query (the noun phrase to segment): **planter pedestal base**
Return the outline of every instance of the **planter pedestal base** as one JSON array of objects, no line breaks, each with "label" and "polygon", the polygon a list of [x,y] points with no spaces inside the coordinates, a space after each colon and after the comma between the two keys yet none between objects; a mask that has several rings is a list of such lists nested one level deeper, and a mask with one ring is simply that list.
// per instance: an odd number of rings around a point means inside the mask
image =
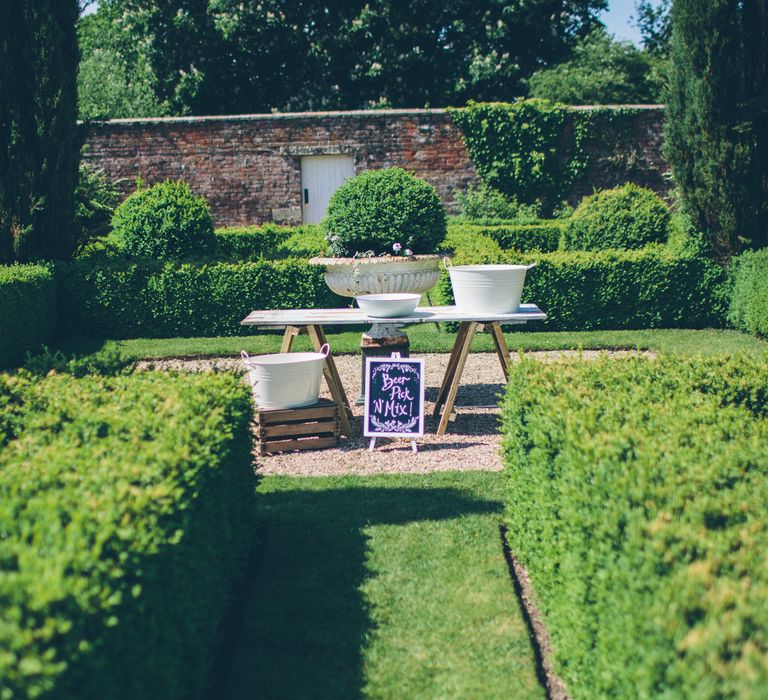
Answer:
[{"label": "planter pedestal base", "polygon": [[361,372],[362,377],[360,394],[355,401],[355,405],[363,405],[365,400],[365,363],[367,357],[389,357],[394,352],[399,352],[402,357],[409,357],[409,351],[410,345],[408,337],[404,330],[396,323],[389,323],[383,322],[373,324],[371,328],[362,335],[360,345],[362,353]]}]

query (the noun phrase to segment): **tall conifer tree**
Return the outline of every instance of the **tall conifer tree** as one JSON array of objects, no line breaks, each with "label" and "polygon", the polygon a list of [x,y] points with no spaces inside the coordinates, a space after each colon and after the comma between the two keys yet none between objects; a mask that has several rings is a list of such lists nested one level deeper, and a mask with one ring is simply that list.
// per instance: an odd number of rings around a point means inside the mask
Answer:
[{"label": "tall conifer tree", "polygon": [[768,138],[768,91],[766,9],[768,0],[674,0],[672,8],[672,62],[666,119],[666,150],[684,205],[698,228],[705,234],[718,258],[724,261],[745,247],[762,247],[768,244],[768,159],[765,151]]},{"label": "tall conifer tree", "polygon": [[77,123],[77,94],[76,79],[79,56],[76,32],[78,0],[14,0],[0,3],[0,262],[67,258],[73,253],[75,242],[74,215],[74,192],[77,182],[80,144]]}]

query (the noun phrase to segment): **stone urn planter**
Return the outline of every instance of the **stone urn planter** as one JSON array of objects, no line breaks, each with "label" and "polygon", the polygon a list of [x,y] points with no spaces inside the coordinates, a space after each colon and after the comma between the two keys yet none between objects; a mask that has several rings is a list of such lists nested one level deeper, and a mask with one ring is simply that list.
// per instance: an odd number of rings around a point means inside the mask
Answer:
[{"label": "stone urn planter", "polygon": [[[352,297],[370,294],[405,293],[423,294],[435,285],[440,276],[439,255],[416,255],[405,257],[385,256],[366,258],[311,258],[310,264],[324,266],[326,285],[339,296]],[[397,318],[374,322],[371,328],[362,335],[360,344],[363,356],[361,367],[361,387],[364,386],[365,357],[389,356],[393,352],[398,352],[406,358],[409,354],[409,340]],[[365,402],[362,390],[356,401],[359,406]]]},{"label": "stone urn planter", "polygon": [[423,293],[432,288],[440,278],[439,255],[415,255],[410,257],[398,256],[383,256],[367,258],[325,258],[319,257],[310,259],[310,264],[325,266],[325,282],[333,292],[341,296],[352,297],[368,294],[399,293]]}]

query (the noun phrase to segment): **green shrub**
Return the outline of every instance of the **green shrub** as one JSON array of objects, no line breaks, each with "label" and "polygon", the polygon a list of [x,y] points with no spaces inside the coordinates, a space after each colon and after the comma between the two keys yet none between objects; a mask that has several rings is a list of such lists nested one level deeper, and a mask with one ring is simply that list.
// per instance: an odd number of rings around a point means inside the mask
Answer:
[{"label": "green shrub", "polygon": [[575,211],[565,232],[565,245],[570,250],[602,250],[610,248],[627,249],[640,248],[650,243],[661,243],[666,241],[669,235],[670,217],[669,208],[660,197],[651,191],[632,184],[627,184],[618,188],[600,191],[584,199]]},{"label": "green shrub", "polygon": [[[552,641],[554,665],[574,698],[760,698],[768,684],[768,572],[763,562],[768,540],[765,504],[768,495],[767,410],[768,364],[744,357],[697,360],[666,358],[560,362],[551,366],[526,360],[512,370],[504,406],[503,445],[507,486],[506,513],[507,535],[512,551],[527,569]],[[763,388],[762,401],[751,410],[729,379]]]},{"label": "green shrub", "polygon": [[253,493],[249,427],[252,412],[248,388],[230,375],[175,375],[147,372],[130,376],[73,378],[62,374],[37,381],[0,375],[0,401],[11,400],[19,409],[7,443],[0,451],[0,559],[3,563],[0,589],[3,623],[0,627],[0,675],[4,697],[134,700],[202,697],[217,644],[217,628],[232,600],[233,584],[240,578],[254,542]]},{"label": "green shrub", "polygon": [[393,246],[401,245],[400,254],[407,250],[415,254],[437,253],[446,235],[446,221],[444,208],[433,186],[399,168],[389,168],[364,172],[345,182],[332,196],[322,225],[329,241],[329,249],[334,256],[350,256],[371,251],[375,255],[392,254],[397,251]]},{"label": "green shrub", "polygon": [[321,268],[294,259],[274,262],[266,261],[236,263],[176,264],[145,261],[93,265],[90,261],[78,261],[62,267],[60,275],[61,306],[68,310],[63,320],[68,333],[110,338],[213,336],[246,334],[253,331],[238,324],[253,309],[335,307],[342,302],[327,289]]},{"label": "green shrub", "polygon": [[764,336],[768,336],[768,248],[757,252],[749,251],[732,260],[731,267],[732,289],[728,319],[734,327],[747,332]]},{"label": "green shrub", "polygon": [[112,223],[116,235],[121,242],[126,253],[131,256],[158,259],[178,258],[189,255],[198,255],[212,250],[214,246],[213,225],[208,207],[204,199],[193,194],[188,184],[182,181],[166,181],[148,188],[140,187],[117,208]]},{"label": "green shrub", "polygon": [[492,263],[498,260],[503,254],[499,244],[489,236],[485,235],[479,227],[465,226],[454,225],[449,227],[447,236],[444,243],[444,248],[447,255],[452,258],[453,262],[460,261],[467,251],[471,251],[473,263]]},{"label": "green shrub", "polygon": [[558,249],[563,234],[564,222],[550,220],[542,223],[524,225],[520,224],[485,225],[473,224],[453,224],[449,226],[449,241],[458,232],[485,236],[494,240],[500,248],[509,250],[513,249],[522,252],[551,252]]},{"label": "green shrub", "polygon": [[75,194],[76,209],[75,216],[75,222],[78,229],[77,238],[77,246],[80,250],[90,241],[95,238],[102,238],[110,232],[112,219],[116,208],[120,200],[119,181],[113,181],[109,179],[101,168],[94,168],[85,161],[81,161],[79,167],[79,178]]},{"label": "green shrub", "polygon": [[269,224],[258,227],[234,227],[216,230],[215,258],[219,260],[257,260],[261,258],[275,260],[290,257],[310,258],[321,255],[326,245],[323,233],[319,225],[304,225],[296,227],[284,227]]},{"label": "green shrub", "polygon": [[[578,330],[661,328],[698,328],[722,325],[725,314],[725,274],[717,264],[695,251],[672,251],[665,247],[656,245],[639,250],[625,251],[524,253],[505,251],[496,259],[489,259],[487,254],[479,256],[469,247],[456,252],[454,262],[458,264],[491,263],[538,264],[527,274],[522,301],[539,305],[548,315],[548,320],[529,325],[525,330]],[[435,304],[453,304],[453,295],[448,274],[443,272],[432,298]]]},{"label": "green shrub", "polygon": [[16,265],[12,266],[0,266],[0,367],[9,367],[22,361],[27,351],[36,350],[55,334],[57,322],[56,295],[56,286],[53,274],[49,267],[40,265]]},{"label": "green shrub", "polygon": [[484,184],[477,188],[471,186],[465,191],[459,191],[455,193],[455,198],[464,219],[470,222],[493,220],[501,220],[511,223],[527,224],[534,223],[541,217],[541,206],[538,202],[531,204],[520,204],[514,199],[510,199],[500,192]]}]

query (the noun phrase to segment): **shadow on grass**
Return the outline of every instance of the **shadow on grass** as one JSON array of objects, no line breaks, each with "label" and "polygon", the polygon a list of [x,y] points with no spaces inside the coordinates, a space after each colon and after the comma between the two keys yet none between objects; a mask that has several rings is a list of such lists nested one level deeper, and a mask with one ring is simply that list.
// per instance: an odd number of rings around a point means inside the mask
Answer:
[{"label": "shadow on grass", "polygon": [[474,498],[452,488],[424,489],[394,488],[349,488],[328,490],[291,490],[259,494],[259,506],[268,529],[260,564],[251,583],[240,616],[240,625],[227,645],[231,649],[229,661],[220,668],[210,698],[360,698],[363,684],[362,652],[369,634],[373,631],[366,604],[359,591],[368,574],[366,566],[366,526],[385,524],[396,525],[417,521],[454,519],[469,514],[500,512],[502,506],[498,502]]}]

